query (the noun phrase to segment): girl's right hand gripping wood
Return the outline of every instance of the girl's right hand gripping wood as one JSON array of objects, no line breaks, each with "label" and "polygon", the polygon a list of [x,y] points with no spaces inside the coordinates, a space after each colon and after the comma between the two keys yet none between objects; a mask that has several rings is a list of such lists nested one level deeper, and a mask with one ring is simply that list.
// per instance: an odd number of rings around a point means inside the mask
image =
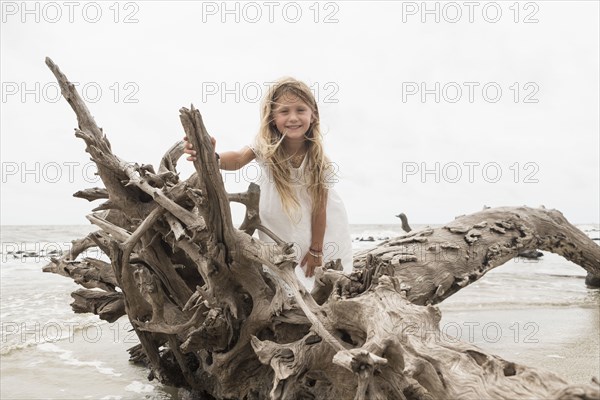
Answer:
[{"label": "girl's right hand gripping wood", "polygon": [[[184,153],[191,155],[185,159],[191,162],[192,160],[192,162],[196,160],[196,152],[197,151],[193,150],[193,146],[188,140],[187,136],[184,136],[183,141],[184,139],[185,143]],[[216,147],[216,139],[213,137],[211,137],[211,140],[213,147]]]}]

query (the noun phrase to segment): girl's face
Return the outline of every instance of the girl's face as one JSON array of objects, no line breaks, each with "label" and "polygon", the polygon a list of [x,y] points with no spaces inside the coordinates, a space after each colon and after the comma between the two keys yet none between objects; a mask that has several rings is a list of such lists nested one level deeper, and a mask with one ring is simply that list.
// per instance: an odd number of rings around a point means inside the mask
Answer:
[{"label": "girl's face", "polygon": [[287,140],[304,140],[306,132],[310,129],[310,126],[314,119],[311,108],[297,96],[290,93],[286,93],[277,99],[272,111],[275,125],[278,130],[284,135]]}]

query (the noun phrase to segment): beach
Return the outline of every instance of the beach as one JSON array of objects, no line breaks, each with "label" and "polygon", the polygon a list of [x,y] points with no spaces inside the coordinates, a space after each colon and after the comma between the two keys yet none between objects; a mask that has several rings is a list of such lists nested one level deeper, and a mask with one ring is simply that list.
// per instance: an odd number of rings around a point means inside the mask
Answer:
[{"label": "beach", "polygon": [[[91,314],[74,314],[69,305],[72,300],[70,293],[80,287],[70,279],[41,271],[49,257],[24,257],[14,254],[16,248],[31,254],[69,245],[70,241],[96,229],[91,226],[4,226],[2,230],[2,253],[0,303],[2,332],[0,374],[1,378],[0,395],[1,399],[177,399],[177,390],[147,379],[148,369],[129,363],[127,349],[138,343],[127,318],[123,317],[114,323],[108,323]],[[439,305],[442,315],[440,326],[442,332],[475,345],[488,352],[519,364],[551,370],[571,383],[586,383],[594,376],[600,377],[600,290],[586,288],[584,284],[585,270],[553,254],[545,253],[540,260],[515,259],[492,271],[479,281],[469,286]],[[397,236],[403,233],[398,225],[351,225],[354,251],[372,247],[385,238]],[[592,236],[598,234],[597,225],[579,226]]]}]

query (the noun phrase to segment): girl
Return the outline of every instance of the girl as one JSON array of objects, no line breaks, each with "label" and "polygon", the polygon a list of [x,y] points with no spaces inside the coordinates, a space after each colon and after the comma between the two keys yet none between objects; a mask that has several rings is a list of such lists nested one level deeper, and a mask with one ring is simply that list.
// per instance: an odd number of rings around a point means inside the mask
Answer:
[{"label": "girl", "polygon": [[[283,240],[294,245],[296,261],[302,267],[295,270],[298,278],[310,291],[314,284],[314,269],[326,262],[340,258],[345,273],[351,272],[353,261],[351,240],[345,206],[333,187],[333,166],[324,153],[317,104],[311,90],[306,84],[292,78],[283,78],[276,82],[265,96],[261,109],[261,126],[253,144],[246,146],[239,151],[230,151],[217,154],[222,170],[237,170],[255,159],[262,170],[258,182],[260,189],[260,217],[263,224]],[[184,153],[190,154],[187,160],[194,161],[196,153],[188,142]],[[271,238],[259,230],[259,239],[265,242],[274,242]]]}]

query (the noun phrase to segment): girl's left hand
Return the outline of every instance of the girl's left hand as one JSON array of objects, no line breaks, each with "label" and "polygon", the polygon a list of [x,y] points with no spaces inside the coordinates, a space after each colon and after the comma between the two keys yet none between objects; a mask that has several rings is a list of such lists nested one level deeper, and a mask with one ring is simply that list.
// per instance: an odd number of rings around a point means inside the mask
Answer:
[{"label": "girl's left hand", "polygon": [[310,277],[314,276],[314,272],[316,268],[323,265],[322,260],[322,256],[320,257],[316,257],[312,256],[308,251],[303,258],[300,265],[302,267],[306,264],[307,266],[305,274],[306,277]]}]

